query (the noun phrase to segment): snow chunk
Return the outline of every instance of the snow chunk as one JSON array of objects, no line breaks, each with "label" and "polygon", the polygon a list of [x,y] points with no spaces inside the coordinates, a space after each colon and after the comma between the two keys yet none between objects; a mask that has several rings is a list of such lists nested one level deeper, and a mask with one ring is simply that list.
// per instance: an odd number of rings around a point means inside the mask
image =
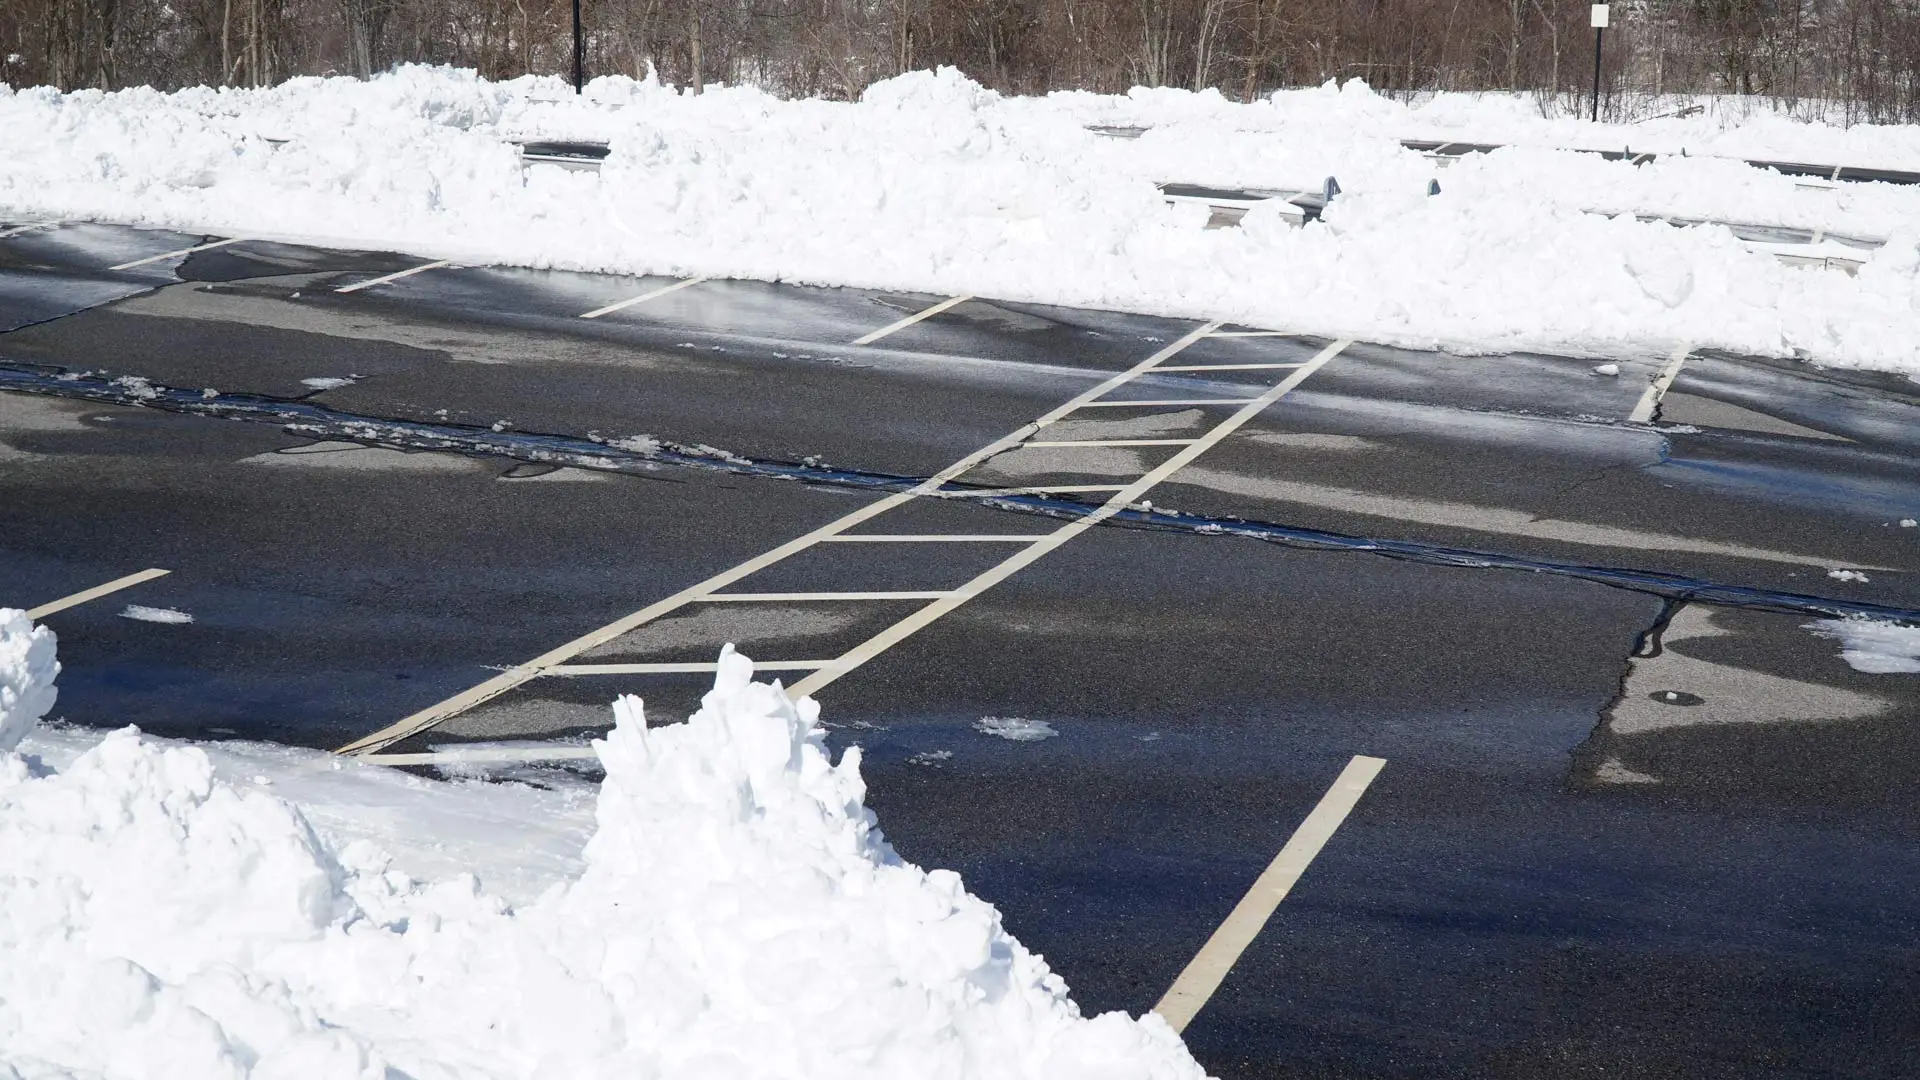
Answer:
[{"label": "snow chunk", "polygon": [[1920,673],[1920,628],[1884,621],[1861,618],[1820,620],[1806,627],[1816,634],[1841,641],[1843,646],[1842,657],[1854,670],[1875,674]]},{"label": "snow chunk", "polygon": [[120,617],[146,622],[175,625],[191,624],[195,619],[191,614],[171,608],[160,608],[141,605],[129,605],[120,613]]},{"label": "snow chunk", "polygon": [[974,723],[974,729],[984,734],[1016,742],[1032,742],[1054,737],[1060,733],[1048,722],[1016,717],[986,716]]},{"label": "snow chunk", "polygon": [[1906,518],[1899,521],[1899,526],[1903,528],[1913,528],[1920,525],[1920,521],[1912,518]]},{"label": "snow chunk", "polygon": [[36,626],[19,609],[0,609],[0,755],[11,752],[53,706],[57,693],[54,683],[59,670],[56,658],[56,637],[49,628]]},{"label": "snow chunk", "polygon": [[905,1076],[1181,1080],[1203,1076],[1175,1033],[1157,1015],[1081,1017],[1059,977],[1003,930],[996,910],[966,892],[957,874],[905,864],[882,838],[865,801],[857,747],[831,762],[813,702],[752,681],[752,664],[728,648],[699,711],[685,723],[648,730],[638,698],[617,701],[613,731],[595,746],[607,771],[582,871],[518,910],[488,894],[468,875],[423,885],[392,870],[384,854],[365,840],[334,849],[273,789],[220,779],[200,749],[156,747],[130,728],[109,735],[57,773],[5,755],[0,760],[0,882],[0,1060],[33,1062],[36,1075],[427,1077],[676,1076],[890,1078]]},{"label": "snow chunk", "polygon": [[128,375],[114,378],[110,381],[110,385],[120,388],[129,396],[137,400],[153,400],[159,398],[159,390],[154,387],[150,379],[145,377]]},{"label": "snow chunk", "polygon": [[1846,582],[1856,582],[1865,583],[1870,580],[1869,576],[1862,572],[1845,569],[1830,569],[1826,575],[1831,579]]},{"label": "snow chunk", "polygon": [[1597,366],[1593,368],[1594,373],[1605,376],[1618,376],[1620,372],[1620,366],[1616,363],[1605,363]]},{"label": "snow chunk", "polygon": [[326,391],[336,389],[354,384],[358,380],[354,377],[316,377],[304,378],[300,381],[303,385],[317,391]]},{"label": "snow chunk", "polygon": [[662,447],[661,440],[649,435],[635,435],[608,440],[607,445],[634,453],[647,454],[657,453]]}]

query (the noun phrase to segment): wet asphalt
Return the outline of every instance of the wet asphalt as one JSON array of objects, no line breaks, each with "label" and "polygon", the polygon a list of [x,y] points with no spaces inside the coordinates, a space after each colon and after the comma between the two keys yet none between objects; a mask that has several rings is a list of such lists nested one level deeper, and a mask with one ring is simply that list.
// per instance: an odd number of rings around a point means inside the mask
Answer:
[{"label": "wet asphalt", "polygon": [[[1710,354],[1687,362],[1652,425],[1625,422],[1665,355],[1612,358],[1460,357],[1357,344],[1151,494],[1158,510],[1091,530],[822,691],[834,743],[863,747],[870,802],[903,857],[958,870],[1066,979],[1087,1011],[1149,1009],[1356,753],[1388,765],[1186,1034],[1200,1060],[1220,1077],[1907,1076],[1920,1053],[1919,675],[1856,672],[1812,626],[1848,604],[1920,612],[1920,469],[1920,385],[1901,378]],[[47,618],[62,639],[61,716],[176,735],[337,746],[880,498],[849,476],[924,477],[1182,336],[1192,322],[976,299],[861,348],[847,344],[942,297],[711,281],[590,321],[580,314],[673,282],[492,268],[432,271],[355,293],[331,291],[423,260],[248,242],[115,272],[104,268],[218,239],[86,225],[47,228],[0,242],[0,439],[0,603],[33,605],[151,565],[170,575]],[[702,661],[728,639],[759,660],[827,658],[913,609],[892,602],[698,606],[613,641],[583,661]],[[538,679],[399,747],[586,736],[615,692],[643,693],[657,722],[693,707],[701,676]],[[1004,556],[987,545],[847,544],[815,549],[743,582],[752,591],[948,588]],[[1105,447],[1004,454],[968,478],[986,485],[1125,483],[1172,451]],[[1024,533],[1057,527],[1047,504],[920,499],[868,531]],[[1225,407],[1148,407],[1076,413],[1071,438],[1193,437]],[[1236,370],[1162,375],[1124,388],[1127,399],[1248,398],[1285,372]],[[1209,337],[1180,354],[1180,365],[1295,362],[1325,341]],[[549,449],[583,438],[651,437],[687,453],[610,470]],[[981,733],[986,716],[1047,721],[1058,736],[1020,744]],[[410,420],[469,453],[429,451],[366,423]],[[299,429],[222,405],[292,400],[312,409]],[[122,377],[203,394],[210,415],[188,414]],[[124,618],[129,603],[192,613],[187,625]],[[480,446],[495,430],[525,439],[519,458]]]}]

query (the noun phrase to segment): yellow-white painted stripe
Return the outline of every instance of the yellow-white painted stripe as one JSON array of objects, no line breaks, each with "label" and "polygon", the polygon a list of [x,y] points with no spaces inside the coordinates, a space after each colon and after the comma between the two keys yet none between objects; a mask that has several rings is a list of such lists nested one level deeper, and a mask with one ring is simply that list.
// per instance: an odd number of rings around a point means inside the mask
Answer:
[{"label": "yellow-white painted stripe", "polygon": [[654,289],[645,293],[581,314],[580,319],[595,319],[614,312],[649,301],[710,280],[707,276],[697,276]]},{"label": "yellow-white painted stripe", "polygon": [[854,340],[851,345],[868,345],[899,331],[945,311],[974,298],[970,295],[960,295],[944,300],[918,312]]},{"label": "yellow-white painted stripe", "polygon": [[1153,1009],[1177,1031],[1183,1031],[1214,993],[1243,952],[1263,928],[1280,903],[1341,824],[1386,763],[1378,757],[1355,756],[1289,840]]},{"label": "yellow-white painted stripe", "polygon": [[127,588],[169,574],[167,569],[150,568],[105,583],[54,601],[26,610],[28,619],[36,620]]}]

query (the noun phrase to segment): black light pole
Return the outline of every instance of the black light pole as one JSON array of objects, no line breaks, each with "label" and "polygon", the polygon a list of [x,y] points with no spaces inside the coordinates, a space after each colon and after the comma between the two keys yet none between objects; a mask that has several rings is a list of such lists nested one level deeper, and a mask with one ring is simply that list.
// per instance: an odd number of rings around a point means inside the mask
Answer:
[{"label": "black light pole", "polygon": [[580,35],[580,0],[574,0],[574,92],[580,92],[580,85],[586,81],[586,39]]},{"label": "black light pole", "polygon": [[1590,9],[1590,24],[1595,30],[1595,40],[1592,93],[1592,121],[1597,123],[1601,81],[1602,57],[1602,43],[1605,29],[1609,23],[1609,5],[1605,3],[1593,3]]}]

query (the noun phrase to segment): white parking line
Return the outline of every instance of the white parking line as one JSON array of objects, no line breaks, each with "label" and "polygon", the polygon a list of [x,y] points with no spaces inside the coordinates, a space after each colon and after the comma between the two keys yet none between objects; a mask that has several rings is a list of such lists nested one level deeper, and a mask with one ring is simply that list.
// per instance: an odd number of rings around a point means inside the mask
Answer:
[{"label": "white parking line", "polygon": [[412,766],[454,764],[521,764],[597,760],[597,753],[589,746],[552,746],[548,747],[515,747],[462,749],[454,747],[423,753],[363,755],[360,760],[370,763],[392,766]]},{"label": "white parking line", "polygon": [[1211,399],[1163,399],[1103,401],[1086,403],[1082,408],[1165,407],[1204,406],[1217,405],[1244,405],[1256,399],[1248,398],[1213,398]]},{"label": "white parking line", "polygon": [[822,538],[826,542],[859,543],[904,543],[987,542],[1030,543],[1042,539],[1047,534],[841,534]]},{"label": "white parking line", "polygon": [[408,269],[334,289],[338,293],[351,293],[385,284],[438,268],[450,266],[451,260],[438,260]]},{"label": "white parking line", "polygon": [[133,586],[169,574],[167,569],[150,568],[105,583],[54,601],[26,610],[28,619],[37,621],[47,616]]},{"label": "white parking line", "polygon": [[1651,423],[1660,401],[1668,390],[1690,354],[1692,346],[1683,344],[1675,349],[1668,363],[1645,390],[1628,417],[1629,422],[1642,423]]},{"label": "white parking line", "polygon": [[[555,676],[582,676],[685,673],[692,674],[718,672],[718,662],[653,662],[648,663],[582,664],[560,664],[545,669],[547,674]],[[814,671],[830,666],[832,661],[754,661],[755,671]]]},{"label": "white parking line", "polygon": [[1024,443],[1024,447],[1049,448],[1076,447],[1122,447],[1190,445],[1200,440],[1194,439],[1114,439],[1110,440],[1063,440],[1045,441],[1037,440]]},{"label": "white parking line", "polygon": [[962,295],[949,298],[903,319],[854,340],[851,345],[867,345],[972,299],[973,295]]},{"label": "white parking line", "polygon": [[1270,864],[1153,1009],[1178,1032],[1183,1031],[1216,990],[1247,946],[1253,941],[1277,907],[1359,800],[1386,762],[1379,758],[1356,755]]},{"label": "white parking line", "polygon": [[184,256],[199,252],[218,248],[244,241],[245,237],[234,237],[211,242],[187,248],[151,256],[110,267],[109,271],[124,271],[153,263]]},{"label": "white parking line", "polygon": [[1302,363],[1251,363],[1246,364],[1194,365],[1170,366],[1157,368],[1155,372],[1191,372],[1224,371],[1272,370],[1295,369],[1301,367]]},{"label": "white parking line", "polygon": [[913,591],[779,592],[757,593],[710,593],[694,598],[696,602],[783,603],[804,602],[859,601],[938,599],[951,596],[951,590],[919,590]]},{"label": "white parking line", "polygon": [[710,280],[707,276],[698,276],[676,282],[624,300],[585,313],[578,317],[585,319],[595,319]]}]

